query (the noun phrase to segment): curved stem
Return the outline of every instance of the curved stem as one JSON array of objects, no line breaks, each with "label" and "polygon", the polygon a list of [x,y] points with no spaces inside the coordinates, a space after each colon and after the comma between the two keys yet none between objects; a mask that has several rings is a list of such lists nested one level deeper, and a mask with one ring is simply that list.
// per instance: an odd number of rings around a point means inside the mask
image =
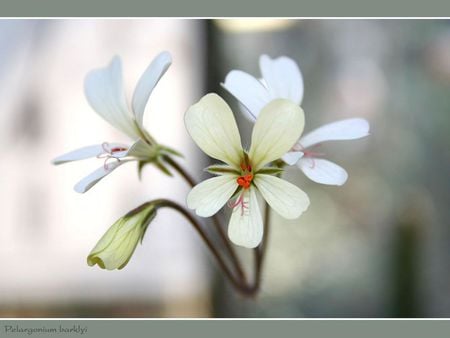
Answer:
[{"label": "curved stem", "polygon": [[186,171],[174,160],[169,156],[164,155],[163,157],[164,161],[165,161],[176,171],[188,182],[190,186],[194,187],[197,183],[193,177]]},{"label": "curved stem", "polygon": [[[246,277],[239,260],[235,251],[232,246],[228,240],[221,223],[217,215],[217,214],[212,216],[213,223],[219,234],[221,239],[229,253],[232,261],[236,269],[237,274],[244,284],[247,282]],[[194,187],[197,183],[191,175],[185,170],[174,160],[169,156],[164,156],[164,160],[177,172],[186,180],[191,187]]]},{"label": "curved stem", "polygon": [[215,257],[220,267],[233,285],[235,287],[243,293],[246,294],[248,293],[246,286],[237,281],[217,249],[208,237],[206,233],[196,219],[183,207],[177,203],[169,200],[163,199],[158,199],[151,202],[155,207],[157,209],[165,207],[171,208],[175,210],[184,216],[191,224],[196,230],[203,240]]}]

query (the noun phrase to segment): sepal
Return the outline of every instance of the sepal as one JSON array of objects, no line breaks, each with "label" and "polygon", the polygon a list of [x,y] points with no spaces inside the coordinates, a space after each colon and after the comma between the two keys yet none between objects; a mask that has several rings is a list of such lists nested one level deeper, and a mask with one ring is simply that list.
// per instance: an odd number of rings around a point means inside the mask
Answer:
[{"label": "sepal", "polygon": [[240,174],[239,171],[233,168],[228,165],[211,165],[204,169],[204,171],[208,172],[214,175],[226,175],[224,174],[238,175]]},{"label": "sepal", "polygon": [[131,211],[124,216],[117,220],[103,236],[87,257],[87,262],[90,267],[96,264],[101,268],[109,270],[120,269],[124,268],[132,257],[138,243],[142,241],[148,226],[156,215],[156,207],[151,203],[146,203]]},{"label": "sepal", "polygon": [[274,175],[276,176],[282,173],[284,170],[283,168],[275,167],[263,167],[257,172],[260,174]]}]

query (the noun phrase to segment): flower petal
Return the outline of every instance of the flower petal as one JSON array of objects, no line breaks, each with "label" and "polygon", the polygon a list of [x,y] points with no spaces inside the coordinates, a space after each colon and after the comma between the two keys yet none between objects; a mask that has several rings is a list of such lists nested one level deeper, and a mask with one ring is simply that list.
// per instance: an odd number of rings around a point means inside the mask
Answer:
[{"label": "flower petal", "polygon": [[369,124],[367,120],[360,118],[350,118],[352,119],[347,119],[330,123],[316,129],[302,137],[299,142],[303,148],[307,148],[311,146],[325,141],[340,140],[348,140],[361,138],[369,135]]},{"label": "flower petal", "polygon": [[310,203],[309,199],[306,193],[296,186],[284,180],[274,176],[269,175],[257,174],[254,181],[256,186],[269,205],[279,214],[283,217],[289,219],[294,219],[299,217],[308,207]]},{"label": "flower petal", "polygon": [[135,115],[136,120],[140,127],[142,127],[144,111],[148,100],[154,88],[160,79],[164,74],[167,70],[171,64],[172,60],[170,53],[164,51],[157,56],[151,63],[145,71],[139,80],[136,86],[133,96],[132,103],[133,111]]},{"label": "flower petal", "polygon": [[85,93],[88,101],[92,107],[98,114],[112,125],[133,139],[139,137],[135,123],[127,106],[122,81],[122,77],[121,62],[119,57],[115,56],[107,67],[93,70],[86,76],[85,83]]},{"label": "flower petal", "polygon": [[[105,153],[109,150],[116,148],[128,149],[128,145],[120,143],[110,143],[106,144],[101,144],[83,147],[61,155],[51,161],[55,165],[63,164],[69,162],[86,159],[89,158],[96,157]],[[116,152],[113,157],[123,157],[118,155],[126,155],[126,152]]]},{"label": "flower petal", "polygon": [[52,160],[52,164],[57,165],[69,162],[86,159],[88,158],[95,157],[105,152],[101,144],[83,147],[64,154],[59,156]]},{"label": "flower petal", "polygon": [[302,101],[304,89],[303,78],[299,68],[295,61],[287,57],[283,56],[275,59],[271,59],[266,55],[262,55],[259,62],[261,71],[267,87],[272,99],[282,98],[289,99],[300,106],[301,101]]},{"label": "flower petal", "polygon": [[347,180],[348,176],[347,172],[341,167],[334,163],[324,159],[313,158],[309,157],[303,157],[297,164],[298,166],[308,178],[315,182],[323,184],[340,186],[344,184]]},{"label": "flower petal", "polygon": [[304,155],[304,153],[300,151],[291,151],[282,156],[282,160],[287,164],[289,165],[293,165],[297,163],[299,159],[303,157]]},{"label": "flower petal", "polygon": [[255,188],[251,188],[242,192],[243,196],[242,195],[244,205],[238,205],[233,209],[228,228],[228,236],[233,243],[247,248],[256,248],[260,243],[263,236],[263,222],[256,195]]},{"label": "flower petal", "polygon": [[240,135],[232,111],[223,99],[216,94],[212,93],[204,96],[200,101],[189,108],[185,115],[185,124],[188,132],[196,143],[205,153],[211,157],[222,161],[238,168],[243,154]]},{"label": "flower petal", "polygon": [[94,185],[121,165],[128,161],[115,161],[107,164],[106,168],[103,166],[99,168],[81,180],[75,185],[74,190],[79,193],[84,193],[94,186]]},{"label": "flower petal", "polygon": [[224,175],[208,179],[194,187],[187,196],[187,206],[191,209],[195,209],[197,215],[204,217],[210,217],[219,211],[228,200],[229,200],[236,190],[238,186],[235,175]]},{"label": "flower petal", "polygon": [[272,101],[264,107],[257,120],[253,129],[251,145],[249,156],[250,160],[255,172],[264,165],[274,160],[281,158],[284,154],[288,152],[299,138],[304,128],[304,112],[298,105],[291,101],[286,99],[277,99]]},{"label": "flower petal", "polygon": [[260,112],[265,105],[270,102],[271,98],[267,89],[261,82],[252,76],[242,71],[234,70],[228,73],[222,86],[234,96],[247,110],[243,111],[250,114],[254,120],[257,118]]}]

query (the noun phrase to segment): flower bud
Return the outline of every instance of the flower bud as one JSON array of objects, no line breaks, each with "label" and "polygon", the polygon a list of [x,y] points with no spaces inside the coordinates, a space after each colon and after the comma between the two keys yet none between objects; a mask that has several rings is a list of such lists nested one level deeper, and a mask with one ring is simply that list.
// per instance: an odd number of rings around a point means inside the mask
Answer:
[{"label": "flower bud", "polygon": [[90,267],[97,264],[100,268],[109,270],[122,269],[129,261],[139,241],[142,241],[146,230],[149,224],[156,215],[156,207],[151,203],[146,203],[131,211],[121,218],[117,220],[103,236],[88,256],[87,262]]}]

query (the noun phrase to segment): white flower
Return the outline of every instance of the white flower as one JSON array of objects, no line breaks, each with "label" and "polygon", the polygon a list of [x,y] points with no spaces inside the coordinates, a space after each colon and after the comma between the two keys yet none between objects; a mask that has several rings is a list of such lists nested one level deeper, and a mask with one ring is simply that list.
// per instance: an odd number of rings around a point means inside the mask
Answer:
[{"label": "white flower", "polygon": [[327,124],[320,127],[307,134],[300,139],[289,153],[285,155],[284,159],[294,158],[299,155],[302,157],[297,161],[297,165],[309,179],[318,183],[330,185],[343,185],[346,181],[348,177],[347,173],[343,168],[332,162],[321,158],[324,154],[316,151],[314,148],[327,141],[340,140],[349,140],[361,138],[369,135],[369,124],[365,119],[359,118],[351,118]]},{"label": "white flower", "polygon": [[259,64],[262,76],[261,81],[245,72],[238,70],[233,70],[228,73],[222,86],[228,91],[244,106],[247,117],[253,121],[255,121],[263,107],[274,99],[282,98],[287,99],[298,105],[302,102],[304,90],[303,78],[299,68],[294,60],[284,56],[275,59],[271,59],[266,55],[260,56]]},{"label": "white flower", "polygon": [[[263,78],[259,80],[244,72],[236,70],[231,71],[226,77],[223,87],[239,100],[244,109],[245,116],[254,122],[265,105],[275,99],[282,98],[290,100],[294,103],[300,105],[303,97],[304,88],[302,75],[295,61],[284,56],[272,60],[267,55],[261,55],[259,64]],[[295,144],[291,151],[282,156],[283,161],[290,165],[296,164],[305,174],[309,178],[318,183],[333,185],[341,185],[345,183],[348,177],[347,172],[339,166],[329,161],[317,157],[324,155],[310,149],[325,141],[358,139],[367,136],[369,132],[369,123],[363,118],[353,118],[324,125],[305,136]]]},{"label": "white flower", "polygon": [[208,94],[186,112],[185,119],[186,128],[197,145],[210,157],[223,161],[225,165],[210,166],[207,170],[219,176],[206,180],[193,188],[186,199],[188,207],[195,210],[198,216],[209,217],[216,213],[234,196],[234,201],[228,205],[233,208],[228,228],[228,235],[235,244],[250,248],[258,247],[263,235],[263,223],[257,200],[257,191],[278,214],[288,219],[296,219],[307,209],[309,202],[308,196],[294,185],[274,176],[279,170],[264,165],[278,159],[289,150],[301,135],[304,125],[304,114],[300,107],[288,100],[282,99],[274,100],[263,108],[254,126],[250,150],[247,152],[242,148],[240,135],[232,112],[228,105],[217,94]]},{"label": "white flower", "polygon": [[134,91],[132,102],[132,109],[128,108],[123,87],[121,61],[119,57],[115,56],[107,67],[94,70],[87,75],[85,81],[85,93],[88,101],[94,110],[109,123],[128,136],[135,142],[131,145],[105,142],[99,144],[80,148],[55,158],[52,162],[56,165],[94,157],[103,158],[104,162],[102,166],[78,182],[74,187],[77,192],[84,193],[104,177],[121,165],[130,161],[140,161],[147,162],[152,161],[158,152],[157,145],[143,127],[143,118],[146,105],[150,95],[156,85],[171,64],[171,55],[167,52],[162,52],[153,60],[139,80]]}]

